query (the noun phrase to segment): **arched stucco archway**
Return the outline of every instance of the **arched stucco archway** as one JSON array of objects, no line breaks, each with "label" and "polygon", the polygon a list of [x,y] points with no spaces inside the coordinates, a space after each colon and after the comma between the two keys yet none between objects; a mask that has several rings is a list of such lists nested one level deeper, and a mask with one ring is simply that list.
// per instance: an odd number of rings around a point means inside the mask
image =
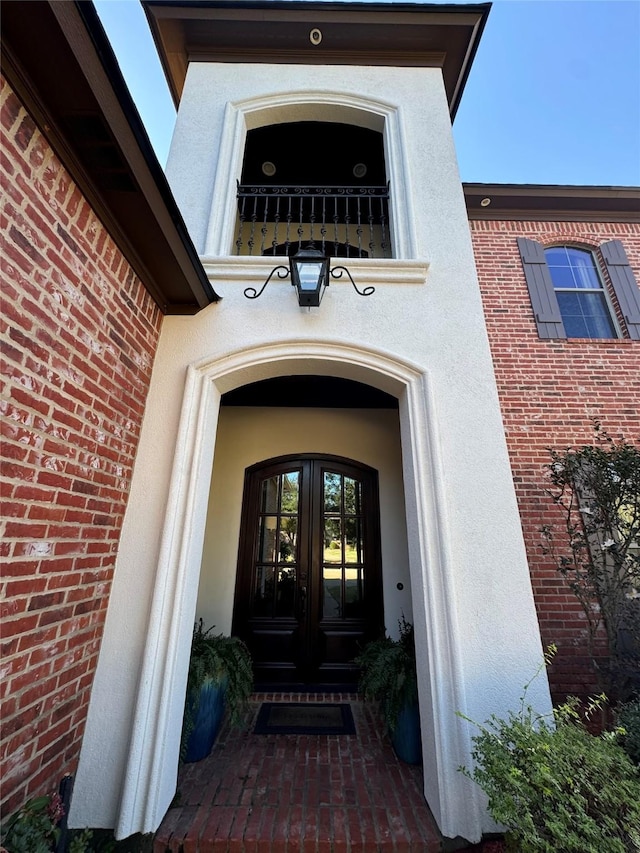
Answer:
[{"label": "arched stucco archway", "polygon": [[445,507],[438,486],[442,478],[438,469],[437,444],[427,374],[408,363],[393,359],[382,353],[342,343],[291,341],[239,351],[193,365],[188,369],[148,631],[117,826],[117,837],[155,830],[174,796],[186,676],[219,406],[222,394],[240,385],[284,374],[324,374],[362,381],[398,397],[409,546],[409,559],[415,625],[425,768],[425,796],[444,834],[477,837],[480,811],[474,790],[456,768],[469,759],[469,735],[454,711],[466,709],[460,655],[457,642],[455,597],[447,559]]}]

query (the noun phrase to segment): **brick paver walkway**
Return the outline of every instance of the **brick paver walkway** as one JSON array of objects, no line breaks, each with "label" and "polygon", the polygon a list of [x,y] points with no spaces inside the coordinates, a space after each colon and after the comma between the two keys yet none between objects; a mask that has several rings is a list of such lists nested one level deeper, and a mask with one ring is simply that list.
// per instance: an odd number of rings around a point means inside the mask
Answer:
[{"label": "brick paver walkway", "polygon": [[[441,848],[440,836],[422,793],[422,770],[399,762],[371,707],[354,694],[254,694],[242,728],[224,726],[209,758],[182,767],[179,777],[179,796],[169,810],[155,837],[154,853],[343,853],[437,853]],[[253,735],[255,717],[262,701],[323,701],[351,703],[357,731],[355,736]]]}]

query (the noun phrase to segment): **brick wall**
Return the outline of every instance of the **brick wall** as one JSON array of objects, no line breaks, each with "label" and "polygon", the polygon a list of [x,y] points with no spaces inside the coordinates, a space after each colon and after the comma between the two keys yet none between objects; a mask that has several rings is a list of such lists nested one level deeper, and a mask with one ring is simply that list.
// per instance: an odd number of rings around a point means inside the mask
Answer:
[{"label": "brick wall", "polygon": [[544,466],[549,460],[547,448],[592,443],[592,418],[597,418],[610,433],[636,442],[640,437],[640,343],[627,340],[539,340],[515,237],[533,238],[546,245],[565,241],[594,249],[609,239],[622,240],[636,277],[640,281],[640,226],[624,224],[474,221],[470,224],[517,496],[521,513],[543,643],[555,642],[560,649],[550,673],[552,689],[556,695],[588,692],[594,687],[585,646],[586,624],[581,608],[541,549],[540,525],[557,523],[558,518],[546,493]]},{"label": "brick wall", "polygon": [[3,538],[1,708],[2,807],[5,814],[31,795],[53,791],[63,773],[75,772],[109,596],[117,549],[162,315],[9,86],[3,80],[1,93],[3,210],[1,224],[3,275],[1,336],[4,356],[2,387],[2,500]]}]

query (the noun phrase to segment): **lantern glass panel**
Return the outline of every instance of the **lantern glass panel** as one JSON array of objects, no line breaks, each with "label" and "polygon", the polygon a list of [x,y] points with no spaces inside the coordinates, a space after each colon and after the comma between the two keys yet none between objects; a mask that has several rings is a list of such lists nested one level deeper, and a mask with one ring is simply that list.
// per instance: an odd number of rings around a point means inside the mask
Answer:
[{"label": "lantern glass panel", "polygon": [[311,263],[306,262],[298,264],[298,269],[301,289],[307,291],[312,291],[317,289],[322,272],[323,264],[315,262]]}]

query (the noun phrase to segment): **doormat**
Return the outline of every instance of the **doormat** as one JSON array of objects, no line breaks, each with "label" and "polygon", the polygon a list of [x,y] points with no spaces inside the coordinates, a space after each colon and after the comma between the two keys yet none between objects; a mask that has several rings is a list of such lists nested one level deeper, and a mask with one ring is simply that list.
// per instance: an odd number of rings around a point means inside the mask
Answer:
[{"label": "doormat", "polygon": [[261,705],[254,730],[256,734],[332,735],[355,735],[355,725],[350,704],[346,703],[335,704],[319,703],[265,703]]}]

